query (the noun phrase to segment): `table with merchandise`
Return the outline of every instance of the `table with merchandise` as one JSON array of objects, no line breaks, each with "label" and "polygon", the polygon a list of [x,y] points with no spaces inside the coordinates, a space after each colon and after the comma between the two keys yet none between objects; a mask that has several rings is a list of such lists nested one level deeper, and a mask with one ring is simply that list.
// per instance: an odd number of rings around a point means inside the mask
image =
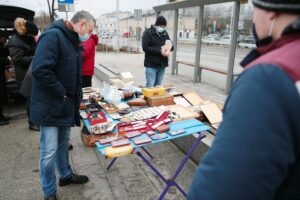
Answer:
[{"label": "table with merchandise", "polygon": [[[147,99],[148,91],[124,90],[118,90],[120,94],[119,101],[107,101],[107,99],[112,99],[113,93],[110,97],[100,95],[108,92],[98,90],[94,88],[83,88],[84,96],[80,106],[80,114],[84,123],[85,137],[94,136],[98,138],[93,141],[100,154],[106,158],[112,160],[107,168],[108,171],[118,158],[122,156],[137,155],[166,185],[158,199],[163,199],[170,187],[174,186],[186,197],[186,192],[176,183],[176,179],[201,140],[205,137],[204,132],[211,128],[200,121],[192,117],[184,118],[174,111],[173,107],[169,107],[167,101],[163,104],[167,105],[151,105]],[[151,159],[155,159],[145,147],[175,139],[195,134],[196,139],[186,155],[179,165],[173,176],[169,178],[164,177],[151,163]],[[154,94],[158,94],[156,89],[150,96]]]}]

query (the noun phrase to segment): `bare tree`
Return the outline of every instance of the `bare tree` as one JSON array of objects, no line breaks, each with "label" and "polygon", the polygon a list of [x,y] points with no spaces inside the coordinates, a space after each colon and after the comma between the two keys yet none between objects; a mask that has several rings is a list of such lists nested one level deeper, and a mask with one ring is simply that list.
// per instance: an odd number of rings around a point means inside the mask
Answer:
[{"label": "bare tree", "polygon": [[57,0],[52,0],[51,4],[50,3],[51,0],[47,0],[49,12],[51,22],[53,22],[55,18],[56,15],[55,11],[59,9],[55,8],[55,1]]},{"label": "bare tree", "polygon": [[44,32],[46,28],[51,22],[49,14],[48,14],[44,11],[40,11],[42,12],[39,12],[37,16],[36,16],[34,20],[37,25],[42,33],[43,32]]}]

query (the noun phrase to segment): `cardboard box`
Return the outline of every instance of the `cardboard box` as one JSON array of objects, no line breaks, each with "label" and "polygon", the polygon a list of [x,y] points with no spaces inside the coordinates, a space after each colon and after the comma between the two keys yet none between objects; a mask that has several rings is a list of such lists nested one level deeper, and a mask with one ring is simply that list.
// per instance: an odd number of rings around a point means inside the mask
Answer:
[{"label": "cardboard box", "polygon": [[178,95],[175,95],[174,97],[174,101],[176,105],[179,105],[185,107],[190,107],[193,105],[181,95],[182,96]]},{"label": "cardboard box", "polygon": [[164,95],[165,95],[166,89],[162,87],[153,87],[151,88],[142,88],[142,92],[145,97],[159,96]]},{"label": "cardboard box", "polygon": [[212,104],[201,105],[200,107],[202,111],[205,115],[209,121],[213,128],[218,129],[219,125],[222,121],[223,114],[219,107],[215,104],[211,103]]},{"label": "cardboard box", "polygon": [[194,112],[188,108],[178,105],[169,105],[171,106],[167,106],[170,111],[170,112],[174,112],[180,116],[180,120],[196,118],[199,117],[199,114]]},{"label": "cardboard box", "polygon": [[174,105],[174,97],[171,95],[163,95],[159,96],[153,96],[145,98],[147,99],[148,106],[155,107],[153,106],[169,105]]},{"label": "cardboard box", "polygon": [[185,99],[186,99],[194,106],[200,105],[203,101],[204,103],[204,101],[197,93],[193,92],[187,92],[189,93],[184,93],[183,95]]},{"label": "cardboard box", "polygon": [[198,106],[204,103],[205,102],[197,93],[193,92],[186,92],[188,93],[178,94],[174,95],[174,100],[176,105],[180,105],[185,107]]}]

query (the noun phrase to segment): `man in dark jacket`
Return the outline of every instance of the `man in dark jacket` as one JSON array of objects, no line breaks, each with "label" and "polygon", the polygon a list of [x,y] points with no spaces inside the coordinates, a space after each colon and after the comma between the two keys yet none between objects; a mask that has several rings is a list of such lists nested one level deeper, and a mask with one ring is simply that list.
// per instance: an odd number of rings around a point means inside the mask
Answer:
[{"label": "man in dark jacket", "polygon": [[169,52],[162,48],[166,43],[166,41],[170,42],[169,36],[165,28],[167,24],[166,19],[162,16],[158,16],[155,25],[153,25],[143,33],[142,42],[142,47],[145,54],[144,66],[146,67],[146,87],[151,87],[161,85],[163,77],[165,72],[165,68],[168,67],[168,60]]},{"label": "man in dark jacket", "polygon": [[88,33],[92,31],[94,27],[94,19],[92,15],[84,10],[76,13],[70,21],[59,20],[53,23],[48,29],[39,39],[36,52],[32,65],[32,74],[33,78],[32,83],[31,106],[31,121],[41,126],[40,147],[40,177],[45,199],[56,199],[56,180],[55,169],[57,169],[59,176],[59,186],[63,186],[71,184],[82,184],[88,182],[88,177],[74,174],[69,163],[68,146],[70,135],[71,127],[75,125],[80,126],[79,110],[80,100],[82,93],[81,87],[82,63],[82,42],[86,41],[89,37]]},{"label": "man in dark jacket", "polygon": [[223,121],[218,131],[213,145],[202,160],[194,178],[188,197],[192,200],[200,199],[209,200],[300,200],[300,194],[300,84],[300,4],[299,0],[252,0],[255,7],[253,16],[254,28],[254,35],[257,39],[258,48],[250,53],[241,64],[246,68],[236,81],[226,102]]}]

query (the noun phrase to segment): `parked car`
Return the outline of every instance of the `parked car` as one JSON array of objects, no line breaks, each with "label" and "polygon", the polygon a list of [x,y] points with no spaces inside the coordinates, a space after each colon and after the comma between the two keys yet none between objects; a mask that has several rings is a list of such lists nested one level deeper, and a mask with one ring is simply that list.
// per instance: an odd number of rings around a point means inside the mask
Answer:
[{"label": "parked car", "polygon": [[256,48],[256,45],[254,40],[242,40],[238,45],[239,47],[246,48]]},{"label": "parked car", "polygon": [[222,36],[218,41],[218,44],[225,45],[230,45],[231,39],[231,35],[226,35]]},{"label": "parked car", "polygon": [[218,39],[219,39],[219,38],[218,34],[210,34],[208,35],[204,37],[203,36],[202,43],[208,44],[206,45],[212,44],[216,44]]}]

